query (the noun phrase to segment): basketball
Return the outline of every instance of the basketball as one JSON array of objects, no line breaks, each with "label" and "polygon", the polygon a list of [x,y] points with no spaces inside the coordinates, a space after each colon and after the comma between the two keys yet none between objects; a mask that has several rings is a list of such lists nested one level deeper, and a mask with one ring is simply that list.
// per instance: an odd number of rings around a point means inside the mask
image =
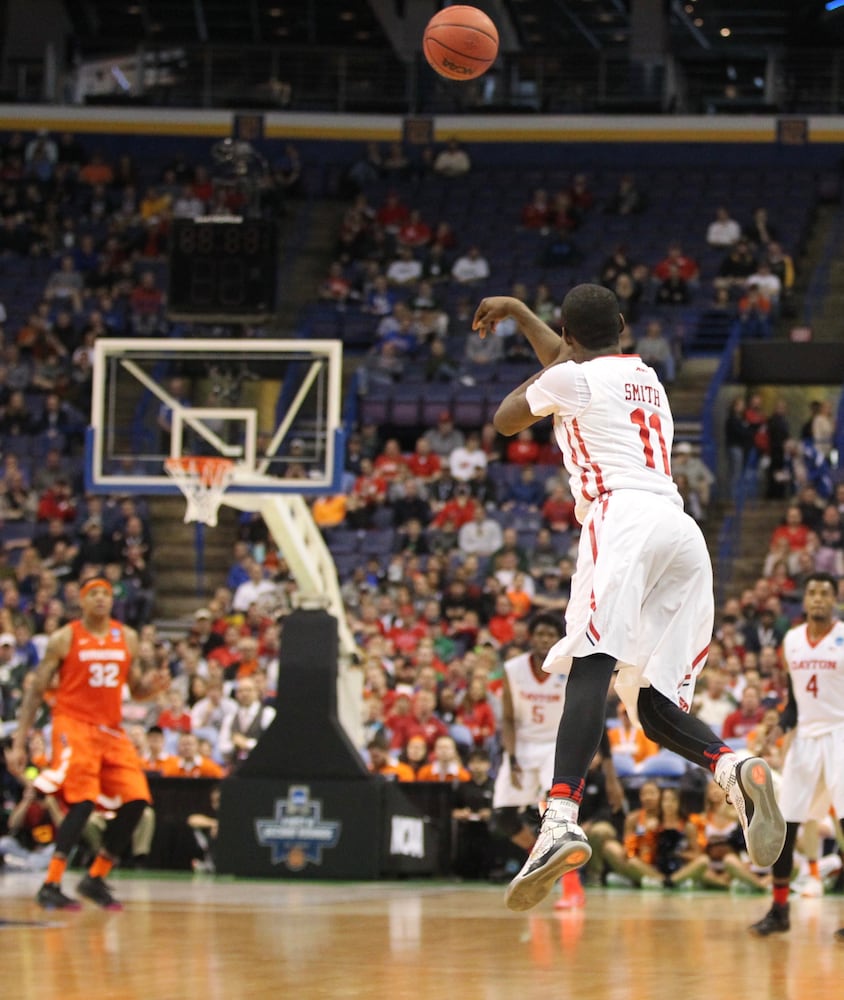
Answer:
[{"label": "basketball", "polygon": [[498,53],[499,37],[494,23],[485,13],[472,6],[464,5],[454,5],[439,11],[427,24],[423,38],[423,52],[428,63],[440,75],[451,80],[470,80],[481,76],[493,63]]}]

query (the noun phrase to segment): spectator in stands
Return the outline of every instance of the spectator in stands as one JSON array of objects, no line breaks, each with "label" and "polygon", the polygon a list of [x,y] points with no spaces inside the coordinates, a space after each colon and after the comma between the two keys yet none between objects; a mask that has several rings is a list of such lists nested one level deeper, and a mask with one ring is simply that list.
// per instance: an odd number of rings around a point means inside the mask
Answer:
[{"label": "spectator in stands", "polygon": [[459,482],[468,482],[475,477],[476,469],[486,470],[488,462],[486,454],[480,446],[480,438],[478,432],[472,431],[466,437],[464,443],[454,448],[450,453],[448,459],[448,467],[453,478]]},{"label": "spectator in stands", "polygon": [[697,281],[699,274],[699,265],[694,258],[684,253],[681,243],[674,241],[669,244],[666,256],[656,264],[653,270],[654,277],[660,282],[664,282],[670,278],[677,277],[688,285],[692,285]]},{"label": "spectator in stands", "polygon": [[460,527],[457,538],[458,548],[465,554],[471,554],[488,557],[500,548],[502,541],[502,529],[496,520],[489,516],[483,506],[477,505],[471,520]]},{"label": "spectator in stands", "polygon": [[679,267],[673,264],[668,268],[666,277],[660,280],[656,293],[656,300],[657,304],[674,306],[684,305],[691,301],[691,290],[688,282],[682,275]]},{"label": "spectator in stands", "polygon": [[607,203],[605,209],[606,213],[625,216],[639,213],[646,208],[646,198],[639,189],[632,174],[623,174],[620,179],[616,190]]},{"label": "spectator in stands", "polygon": [[661,382],[669,384],[674,381],[676,371],[675,360],[672,346],[668,339],[663,332],[662,324],[659,320],[655,319],[648,322],[645,329],[645,335],[636,341],[636,351],[645,363],[651,366],[656,372]]},{"label": "spectator in stands", "polygon": [[656,754],[660,749],[658,744],[647,738],[639,725],[633,723],[628,714],[623,702],[619,700],[616,710],[617,717],[614,725],[608,725],[607,730],[611,749],[614,755],[623,754],[629,756],[638,765]]},{"label": "spectator in stands", "polygon": [[431,536],[440,550],[447,550],[457,544],[458,534],[462,526],[471,522],[474,518],[478,505],[472,496],[468,485],[462,483],[456,489],[453,497],[445,502],[430,522],[430,527],[435,534]]},{"label": "spectator in stands", "polygon": [[87,424],[86,418],[70,403],[62,399],[58,392],[49,390],[44,400],[44,409],[38,420],[34,421],[32,427],[33,433],[40,435],[45,442],[55,442],[54,447],[61,452],[68,453],[73,445],[81,444]]},{"label": "spectator in stands", "polygon": [[505,481],[501,509],[505,511],[516,511],[520,513],[537,512],[546,499],[543,483],[537,478],[535,466],[528,464],[519,466],[516,480],[509,479]]},{"label": "spectator in stands", "polygon": [[835,419],[833,414],[832,405],[829,400],[825,399],[820,401],[817,411],[812,415],[810,428],[812,445],[823,460],[828,460],[833,446],[835,426]]},{"label": "spectator in stands", "polygon": [[[190,633],[191,638],[197,642],[203,657],[207,657],[215,649],[224,645],[224,639],[220,632],[214,630],[214,616],[211,609],[203,607],[195,612],[193,618],[193,626]],[[236,543],[236,549],[238,544],[246,543]]]},{"label": "spectator in stands", "polygon": [[534,435],[533,428],[526,428],[508,443],[506,450],[507,461],[515,465],[534,464],[538,461],[540,449]]},{"label": "spectator in stands", "polygon": [[454,178],[463,176],[471,170],[471,160],[469,154],[461,145],[457,138],[453,137],[448,142],[445,148],[438,152],[433,162],[433,172],[444,177]]},{"label": "spectator in stands", "polygon": [[420,210],[414,208],[410,210],[407,220],[399,228],[395,237],[399,247],[406,246],[415,251],[428,245],[431,241],[433,235],[431,228],[422,218]]},{"label": "spectator in stands", "polygon": [[715,289],[725,289],[732,294],[745,287],[748,278],[755,272],[757,265],[756,257],[750,245],[746,239],[740,239],[730,250],[721,262],[714,283]]},{"label": "spectator in stands", "polygon": [[728,715],[724,721],[722,732],[722,738],[729,743],[732,740],[744,740],[749,732],[761,723],[765,710],[761,700],[761,690],[754,684],[746,684],[742,692],[738,708]]},{"label": "spectator in stands", "polygon": [[67,524],[73,522],[76,516],[76,506],[71,485],[66,478],[60,477],[54,481],[53,486],[44,491],[38,501],[37,516],[38,521],[49,521],[53,519],[59,519]]},{"label": "spectator in stands", "polygon": [[762,297],[768,300],[775,311],[778,306],[782,288],[780,279],[772,270],[768,261],[763,258],[758,261],[755,271],[747,277],[746,288],[756,288]]},{"label": "spectator in stands", "polygon": [[151,725],[146,732],[147,757],[142,758],[142,764],[145,771],[162,774],[163,768],[172,761],[173,756],[166,751],[165,744],[165,735],[163,729],[157,725]]},{"label": "spectator in stands", "polygon": [[471,781],[471,775],[461,762],[454,739],[450,735],[444,734],[436,738],[433,748],[433,757],[430,763],[423,765],[419,770],[416,777],[417,781],[461,783]]},{"label": "spectator in stands", "polygon": [[345,273],[343,263],[339,261],[333,261],[330,265],[326,276],[318,288],[318,295],[320,299],[340,305],[344,305],[349,299],[352,289],[351,282]]},{"label": "spectator in stands", "polygon": [[236,612],[246,613],[253,604],[266,614],[272,614],[277,610],[280,602],[280,596],[277,584],[270,579],[262,564],[253,558],[246,566],[250,578],[239,585],[233,596],[232,603],[232,609]]},{"label": "spectator in stands", "polygon": [[423,357],[422,363],[426,382],[452,382],[459,376],[459,366],[450,356],[446,342],[439,337],[434,337],[429,341]]},{"label": "spectator in stands", "polygon": [[579,227],[581,220],[580,214],[577,210],[568,191],[557,191],[552,199],[550,218],[550,228],[559,234],[571,233]]},{"label": "spectator in stands", "polygon": [[769,549],[775,549],[781,537],[786,539],[790,550],[794,552],[806,548],[809,540],[809,528],[804,522],[800,506],[796,503],[792,503],[786,508],[784,522],[773,530],[770,538]]},{"label": "spectator in stands", "polygon": [[411,766],[395,758],[391,754],[388,740],[382,733],[370,738],[366,745],[368,760],[367,767],[370,773],[384,778],[391,781],[411,782],[416,780],[416,773]]},{"label": "spectator in stands", "polygon": [[80,183],[92,186],[101,185],[110,185],[114,179],[114,170],[100,151],[95,151],[88,162],[80,168],[78,175]]},{"label": "spectator in stands", "polygon": [[611,287],[614,292],[619,303],[620,311],[628,325],[635,323],[639,319],[640,309],[640,303],[643,293],[643,289],[630,274],[620,273]]},{"label": "spectator in stands", "polygon": [[549,287],[546,282],[539,282],[536,287],[534,298],[531,307],[532,310],[540,319],[552,326],[559,318],[559,304],[552,295]]},{"label": "spectator in stands", "polygon": [[770,243],[778,239],[778,228],[770,222],[767,209],[761,206],[754,209],[751,220],[744,228],[744,237],[751,245],[757,248],[767,247]]},{"label": "spectator in stands", "polygon": [[628,880],[637,888],[662,886],[662,881],[655,869],[657,841],[661,818],[660,813],[661,790],[656,781],[648,779],[639,788],[639,808],[629,812],[625,820],[622,841],[611,837],[605,841],[602,849],[605,862],[617,873]]},{"label": "spectator in stands", "polygon": [[835,503],[830,503],[824,509],[820,525],[817,531],[819,546],[815,555],[815,565],[818,570],[829,573],[837,577],[844,576],[844,525],[841,513]]},{"label": "spectator in stands", "polygon": [[190,711],[187,706],[185,694],[180,686],[171,683],[164,697],[164,705],[158,715],[157,724],[166,732],[190,732],[192,723]]},{"label": "spectator in stands", "polygon": [[529,201],[523,205],[521,212],[521,225],[526,229],[543,231],[547,232],[552,213],[551,201],[546,189],[540,187],[534,190]]},{"label": "spectator in stands", "polygon": [[544,526],[555,535],[565,534],[575,528],[577,523],[575,519],[573,500],[569,491],[564,486],[556,486],[544,502],[541,508],[541,514]]},{"label": "spectator in stands", "polygon": [[224,771],[214,760],[204,756],[199,751],[199,743],[196,735],[191,732],[183,731],[179,737],[177,754],[162,762],[161,773],[163,777],[196,778],[220,778],[224,777]]},{"label": "spectator in stands", "polygon": [[50,277],[44,290],[44,299],[48,302],[72,308],[74,313],[80,313],[82,309],[82,295],[84,287],[84,276],[76,270],[73,255],[66,255],[61,258],[58,270],[54,271]]},{"label": "spectator in stands", "polygon": [[795,277],[795,268],[791,256],[785,253],[781,245],[777,242],[770,242],[766,248],[767,261],[772,273],[780,280],[780,312],[783,317],[790,317],[795,315],[793,296]]},{"label": "spectator in stands", "polygon": [[456,259],[451,270],[451,276],[459,285],[470,285],[479,283],[490,276],[490,269],[488,261],[482,254],[479,246],[471,245],[467,251]]},{"label": "spectator in stands", "polygon": [[691,442],[680,441],[674,447],[672,457],[672,474],[675,480],[681,475],[687,477],[690,486],[697,495],[704,509],[708,508],[711,498],[711,490],[716,477],[700,458],[693,453]]},{"label": "spectator in stands", "polygon": [[218,749],[224,761],[230,766],[235,766],[247,758],[263,733],[275,717],[275,709],[270,706],[263,706],[260,700],[257,683],[253,677],[243,677],[237,682],[236,695],[238,706],[237,711],[223,720],[219,736]]},{"label": "spectator in stands", "polygon": [[133,331],[137,333],[150,333],[154,332],[164,304],[164,293],[157,285],[155,273],[150,270],[146,270],[141,273],[139,281],[132,289],[129,298],[129,307]]},{"label": "spectator in stands", "polygon": [[196,701],[190,710],[191,718],[191,731],[200,736],[209,738],[216,749],[222,727],[226,719],[237,711],[238,705],[237,701],[225,695],[222,681],[211,677],[208,681],[205,696]]},{"label": "spectator in stands", "polygon": [[715,248],[726,248],[731,247],[737,243],[741,236],[741,228],[736,220],[732,218],[727,206],[719,206],[716,210],[715,220],[707,227],[706,239],[708,246]]},{"label": "spectator in stands", "polygon": [[707,665],[700,678],[704,684],[699,684],[693,701],[692,712],[716,732],[721,732],[726,718],[735,711],[737,706],[728,690],[726,677],[722,671],[716,667]]},{"label": "spectator in stands", "polygon": [[463,433],[454,426],[451,414],[448,410],[444,410],[439,413],[436,426],[427,430],[423,435],[433,453],[437,455],[442,459],[446,459],[454,449],[463,445],[465,439]]},{"label": "spectator in stands", "polygon": [[734,494],[743,475],[752,446],[753,430],[746,416],[746,401],[740,396],[736,396],[730,405],[724,424],[724,443],[727,452],[731,489]]},{"label": "spectator in stands", "polygon": [[407,288],[415,285],[423,275],[423,271],[421,261],[415,257],[412,248],[408,246],[398,246],[396,255],[387,268],[386,275],[389,284],[402,288]]}]

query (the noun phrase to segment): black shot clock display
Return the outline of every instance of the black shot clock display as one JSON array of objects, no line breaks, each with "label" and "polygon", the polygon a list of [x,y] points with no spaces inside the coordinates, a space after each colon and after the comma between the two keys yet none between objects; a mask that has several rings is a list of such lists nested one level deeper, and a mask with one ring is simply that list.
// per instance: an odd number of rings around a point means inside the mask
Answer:
[{"label": "black shot clock display", "polygon": [[278,236],[275,224],[270,220],[218,216],[174,220],[170,235],[168,312],[171,318],[252,320],[271,315],[275,311],[278,279]]}]

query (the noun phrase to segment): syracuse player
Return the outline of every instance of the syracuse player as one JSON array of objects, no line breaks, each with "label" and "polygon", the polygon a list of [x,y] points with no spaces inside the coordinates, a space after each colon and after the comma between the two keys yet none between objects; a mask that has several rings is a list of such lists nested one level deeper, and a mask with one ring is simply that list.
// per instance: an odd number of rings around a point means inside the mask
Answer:
[{"label": "syracuse player", "polygon": [[138,634],[111,617],[113,598],[111,585],[103,578],[88,579],[79,592],[83,615],[53,633],[21,706],[9,762],[10,770],[21,777],[26,766],[26,740],[46,691],[53,688],[52,761],[33,782],[39,793],[60,795],[68,809],[56,835],[56,850],[35,901],[47,909],[80,909],[80,903],[62,893],[61,882],[69,856],[97,804],[117,812],[106,833],[103,846],[76,891],[106,909],[121,907],[103,881],[130,841],[134,829],[151,798],[148,785],[136,751],[121,726],[122,694],[125,683],[135,698],[151,697],[170,684],[167,670],[142,671],[137,662]]}]

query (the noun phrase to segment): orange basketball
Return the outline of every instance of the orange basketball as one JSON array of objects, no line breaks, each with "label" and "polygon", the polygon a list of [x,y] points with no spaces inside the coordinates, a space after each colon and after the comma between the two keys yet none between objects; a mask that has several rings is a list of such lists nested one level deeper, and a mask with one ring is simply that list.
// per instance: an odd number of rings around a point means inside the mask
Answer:
[{"label": "orange basketball", "polygon": [[478,78],[492,65],[498,53],[499,37],[494,23],[485,13],[472,6],[464,5],[454,5],[439,11],[427,24],[423,38],[423,50],[426,60],[437,73],[444,77],[455,80],[466,80]]}]

